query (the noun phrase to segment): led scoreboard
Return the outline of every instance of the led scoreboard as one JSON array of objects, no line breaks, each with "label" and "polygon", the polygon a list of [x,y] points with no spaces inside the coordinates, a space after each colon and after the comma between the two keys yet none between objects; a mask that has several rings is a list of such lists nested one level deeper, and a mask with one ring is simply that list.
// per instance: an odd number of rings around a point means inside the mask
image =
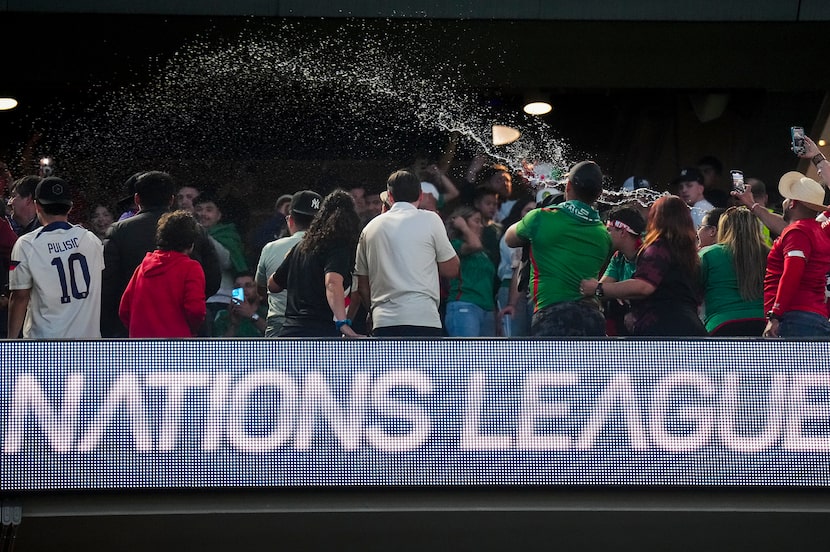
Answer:
[{"label": "led scoreboard", "polygon": [[3,341],[0,345],[0,492],[145,488],[433,486],[827,486],[830,482],[830,371],[823,360],[830,358],[830,343],[776,340],[464,340],[237,340]]}]

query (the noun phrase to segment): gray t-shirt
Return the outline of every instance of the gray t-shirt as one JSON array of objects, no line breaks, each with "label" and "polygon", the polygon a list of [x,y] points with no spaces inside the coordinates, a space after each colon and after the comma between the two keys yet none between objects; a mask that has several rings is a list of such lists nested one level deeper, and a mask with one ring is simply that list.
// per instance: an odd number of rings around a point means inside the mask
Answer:
[{"label": "gray t-shirt", "polygon": [[[267,287],[267,281],[282,263],[286,255],[301,239],[305,232],[299,231],[290,236],[267,243],[262,249],[256,271],[255,279],[258,286]],[[287,292],[284,290],[278,293],[268,293],[268,313],[266,321],[265,337],[274,337],[279,333],[284,321],[287,297]]]}]

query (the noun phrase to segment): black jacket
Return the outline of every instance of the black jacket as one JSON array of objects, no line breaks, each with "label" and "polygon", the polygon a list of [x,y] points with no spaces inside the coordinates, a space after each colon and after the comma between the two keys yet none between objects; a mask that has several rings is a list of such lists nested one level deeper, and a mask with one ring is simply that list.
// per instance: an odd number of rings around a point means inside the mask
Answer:
[{"label": "black jacket", "polygon": [[[120,321],[118,311],[121,297],[135,270],[140,264],[147,253],[156,249],[156,229],[158,221],[164,213],[169,211],[165,208],[155,208],[141,211],[130,218],[114,223],[110,229],[104,242],[104,252],[105,268],[103,274],[101,325],[102,337],[127,337],[127,330]],[[195,242],[192,257],[201,264],[205,274],[206,287],[205,292],[207,298],[214,295],[220,287],[221,271],[216,251],[205,230],[199,225],[199,237]]]}]

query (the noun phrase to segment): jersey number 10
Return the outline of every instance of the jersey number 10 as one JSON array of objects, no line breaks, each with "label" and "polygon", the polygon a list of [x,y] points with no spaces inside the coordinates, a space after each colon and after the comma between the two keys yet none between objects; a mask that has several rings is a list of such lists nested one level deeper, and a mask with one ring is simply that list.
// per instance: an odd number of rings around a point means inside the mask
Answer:
[{"label": "jersey number 10", "polygon": [[[67,266],[65,269],[63,259],[59,257],[54,257],[50,263],[56,267],[60,281],[61,291],[61,303],[65,304],[70,302],[69,287],[67,283],[67,271],[69,274],[69,284],[71,288],[72,297],[76,299],[83,299],[88,296],[91,279],[87,261],[84,255],[80,253],[73,253],[67,259]],[[84,291],[80,291],[77,284],[76,275],[76,263],[79,267],[84,281]]]}]

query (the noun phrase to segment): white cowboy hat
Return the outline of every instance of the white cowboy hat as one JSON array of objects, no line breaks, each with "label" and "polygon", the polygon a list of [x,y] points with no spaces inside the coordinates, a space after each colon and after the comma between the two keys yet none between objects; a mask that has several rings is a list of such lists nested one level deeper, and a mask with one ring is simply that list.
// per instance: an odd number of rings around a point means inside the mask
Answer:
[{"label": "white cowboy hat", "polygon": [[780,179],[778,189],[782,197],[789,199],[798,201],[815,211],[822,212],[829,208],[824,204],[825,190],[823,186],[814,180],[796,171],[791,171],[784,174]]}]

